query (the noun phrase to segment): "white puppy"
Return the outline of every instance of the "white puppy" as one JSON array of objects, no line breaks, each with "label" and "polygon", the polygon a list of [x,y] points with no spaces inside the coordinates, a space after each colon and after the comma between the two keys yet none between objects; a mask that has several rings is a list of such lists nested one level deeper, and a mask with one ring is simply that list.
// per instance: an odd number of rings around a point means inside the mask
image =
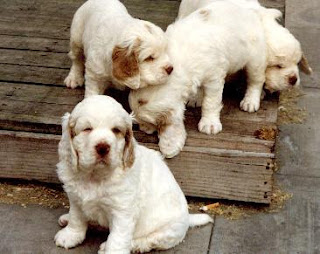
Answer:
[{"label": "white puppy", "polygon": [[202,116],[198,125],[199,131],[209,134],[215,134],[221,131],[220,112],[222,108],[222,94],[226,76],[246,67],[248,79],[248,87],[244,98],[241,103],[241,108],[246,111],[253,112],[259,109],[260,103],[260,97],[265,78],[267,50],[260,17],[255,11],[246,9],[227,1],[217,1],[193,13],[169,26],[167,31],[169,55],[175,68],[165,85],[154,87],[148,87],[131,92],[129,100],[131,108],[135,114],[137,121],[143,125],[142,129],[152,132],[156,127],[159,131],[159,144],[161,152],[167,157],[173,157],[181,150],[185,142],[186,135],[183,122],[185,105],[189,98],[195,95],[201,86],[204,90],[204,96],[202,102]]},{"label": "white puppy", "polygon": [[127,254],[131,251],[147,252],[153,249],[168,249],[180,243],[184,238],[189,227],[201,225],[212,222],[212,218],[205,214],[190,215],[185,197],[174,177],[158,152],[139,145],[135,140],[132,133],[132,119],[119,103],[110,97],[97,95],[85,99],[77,105],[71,114],[67,113],[63,118],[62,128],[62,138],[59,144],[59,152],[58,175],[68,195],[70,203],[69,214],[61,216],[59,223],[67,226],[58,232],[55,237],[55,245],[70,249],[81,243],[85,238],[88,221],[94,221],[105,227],[109,227],[110,231],[107,241],[101,244],[99,253],[118,254]]},{"label": "white puppy", "polygon": [[267,45],[267,63],[265,89],[269,90],[271,92],[279,91],[291,88],[300,84],[300,77],[298,67],[299,64],[304,73],[311,74],[312,70],[308,64],[307,60],[301,51],[301,47],[298,41],[289,31],[289,30],[279,24],[277,20],[281,18],[282,14],[279,10],[266,8],[260,5],[260,3],[256,0],[182,0],[179,9],[178,18],[180,19],[187,16],[193,12],[214,2],[221,1],[227,1],[239,6],[240,7],[258,11],[261,18]]},{"label": "white puppy", "polygon": [[133,18],[128,13],[124,5],[117,0],[87,0],[77,11],[74,16],[71,27],[70,49],[69,56],[73,62],[69,74],[65,80],[66,87],[74,88],[82,85],[84,81],[83,76],[85,71],[85,97],[97,94],[102,94],[106,88],[112,85],[119,89],[129,88],[136,89],[149,85],[157,85],[165,82],[173,69],[167,54],[167,42],[163,32],[160,28],[149,22]]}]

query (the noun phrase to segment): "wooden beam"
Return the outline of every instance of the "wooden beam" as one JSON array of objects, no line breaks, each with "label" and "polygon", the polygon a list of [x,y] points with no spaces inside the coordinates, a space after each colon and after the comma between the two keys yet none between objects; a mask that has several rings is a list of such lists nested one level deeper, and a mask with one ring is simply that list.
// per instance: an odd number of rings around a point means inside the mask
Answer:
[{"label": "wooden beam", "polygon": [[[270,158],[261,158],[245,156],[245,158],[236,156],[232,157],[226,156],[222,154],[207,154],[200,150],[195,149],[195,151],[184,151],[178,156],[167,161],[168,164],[184,192],[187,196],[198,196],[212,198],[219,198],[262,203],[270,203],[272,187],[272,171],[271,167],[272,161]],[[0,178],[15,178],[31,180],[36,180],[53,183],[59,183],[55,170],[55,166],[58,161],[57,148],[60,137],[59,135],[32,133],[28,132],[2,131],[0,133],[2,142],[0,148]],[[144,144],[150,148],[155,148],[155,144]]]}]

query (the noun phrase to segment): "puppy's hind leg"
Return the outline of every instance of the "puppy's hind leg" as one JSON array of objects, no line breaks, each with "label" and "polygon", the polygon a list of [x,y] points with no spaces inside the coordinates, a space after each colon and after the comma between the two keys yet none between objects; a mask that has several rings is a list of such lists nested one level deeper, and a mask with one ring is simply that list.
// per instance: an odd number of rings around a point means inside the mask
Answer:
[{"label": "puppy's hind leg", "polygon": [[166,250],[174,247],[183,241],[189,226],[187,223],[175,222],[177,223],[169,223],[165,226],[147,236],[135,239],[132,242],[132,247],[131,251],[134,253],[142,253],[151,251],[152,249],[161,250]]}]

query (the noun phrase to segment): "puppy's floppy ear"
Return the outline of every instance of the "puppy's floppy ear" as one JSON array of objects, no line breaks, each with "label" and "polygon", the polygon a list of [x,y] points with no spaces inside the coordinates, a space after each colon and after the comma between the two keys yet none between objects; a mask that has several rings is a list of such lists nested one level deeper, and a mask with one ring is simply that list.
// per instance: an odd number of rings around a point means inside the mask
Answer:
[{"label": "puppy's floppy ear", "polygon": [[73,146],[72,141],[73,135],[74,137],[73,131],[70,127],[69,121],[70,119],[70,113],[66,113],[62,118],[62,135],[61,139],[59,143],[59,150],[58,148],[59,156],[59,160],[65,162],[70,166],[72,170],[77,170],[78,158],[77,154]]},{"label": "puppy's floppy ear", "polygon": [[311,72],[313,72],[311,67],[310,67],[307,59],[304,54],[305,53],[302,53],[302,57],[299,63],[298,64],[300,68],[304,73],[309,75],[313,73]]},{"label": "puppy's floppy ear", "polygon": [[121,83],[127,86],[132,89],[138,89],[140,86],[140,75],[139,66],[138,62],[136,49],[137,45],[130,46],[132,47],[126,46],[127,47],[115,46],[112,55],[112,71],[113,77]]},{"label": "puppy's floppy ear", "polygon": [[127,168],[131,168],[133,164],[135,159],[134,148],[134,140],[133,135],[132,128],[128,128],[125,135],[125,144],[123,152],[123,161],[124,169]]}]

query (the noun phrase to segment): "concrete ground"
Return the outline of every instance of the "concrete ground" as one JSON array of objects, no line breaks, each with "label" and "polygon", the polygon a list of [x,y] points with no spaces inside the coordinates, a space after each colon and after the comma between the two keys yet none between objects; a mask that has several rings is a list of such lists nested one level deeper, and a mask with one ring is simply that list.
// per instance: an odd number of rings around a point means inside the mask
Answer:
[{"label": "concrete ground", "polygon": [[[320,87],[319,83],[320,65],[320,0],[286,0],[286,25],[290,30],[300,41],[314,71],[313,77],[302,76],[303,91],[305,95],[301,97],[298,103],[300,107],[306,108],[309,114],[306,121],[302,124],[288,124],[280,126],[280,132],[277,147],[277,157],[279,169],[275,176],[277,184],[283,189],[293,194],[293,196],[279,213],[262,213],[238,220],[229,220],[218,216],[214,219],[216,224],[190,230],[184,242],[175,249],[160,253],[169,254],[177,253],[184,254],[230,254],[234,253],[255,254],[286,254],[311,254],[320,253],[320,133],[319,129],[320,117]],[[107,234],[99,231],[90,231],[84,244],[75,249],[67,250],[56,248],[53,242],[53,237],[59,229],[57,222],[58,216],[67,211],[63,209],[52,209],[35,206],[22,207],[17,205],[0,204],[0,254],[67,254],[96,253],[101,242],[105,241]]]}]

